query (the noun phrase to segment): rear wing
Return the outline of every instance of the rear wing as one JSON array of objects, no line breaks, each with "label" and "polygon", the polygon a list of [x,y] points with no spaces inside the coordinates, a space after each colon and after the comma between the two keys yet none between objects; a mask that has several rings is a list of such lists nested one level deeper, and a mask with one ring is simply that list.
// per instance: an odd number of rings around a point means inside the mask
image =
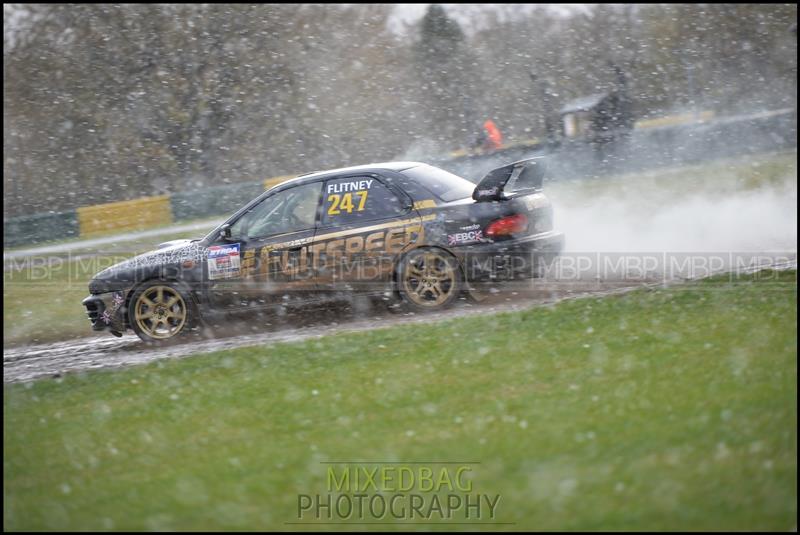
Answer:
[{"label": "rear wing", "polygon": [[541,156],[518,161],[492,170],[478,183],[473,192],[472,198],[477,202],[502,200],[508,198],[513,194],[526,193],[541,190],[546,168],[545,158]]}]

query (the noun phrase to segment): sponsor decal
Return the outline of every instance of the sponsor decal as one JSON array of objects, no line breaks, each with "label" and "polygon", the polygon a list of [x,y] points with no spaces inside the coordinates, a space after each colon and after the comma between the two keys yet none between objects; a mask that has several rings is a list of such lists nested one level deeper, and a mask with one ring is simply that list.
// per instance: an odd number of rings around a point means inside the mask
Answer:
[{"label": "sponsor decal", "polygon": [[240,243],[220,246],[212,246],[208,248],[208,261],[209,279],[214,280],[235,277],[239,275],[241,266],[240,261]]},{"label": "sponsor decal", "polygon": [[267,245],[257,250],[245,250],[242,262],[241,274],[243,278],[260,277],[266,280],[276,276],[301,277],[310,277],[326,269],[336,269],[361,263],[367,258],[390,258],[399,253],[410,244],[424,241],[424,226],[417,220],[402,221],[321,235],[305,243],[296,252],[287,250],[292,242]]},{"label": "sponsor decal", "polygon": [[472,230],[470,231],[452,234],[448,234],[448,245],[456,245],[474,243],[482,241],[483,237],[482,230]]},{"label": "sponsor decal", "polygon": [[480,229],[480,224],[476,224],[460,227],[459,230],[464,231],[470,231]]},{"label": "sponsor decal", "polygon": [[104,310],[100,317],[100,318],[106,325],[110,325],[112,321],[114,315],[121,307],[124,303],[124,296],[122,292],[118,291],[113,293],[112,299],[112,303],[110,309]]}]

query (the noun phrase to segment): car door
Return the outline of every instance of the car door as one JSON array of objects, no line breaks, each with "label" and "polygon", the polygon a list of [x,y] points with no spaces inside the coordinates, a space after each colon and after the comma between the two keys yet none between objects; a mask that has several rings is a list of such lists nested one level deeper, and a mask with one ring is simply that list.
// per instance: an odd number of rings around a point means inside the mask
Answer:
[{"label": "car door", "polygon": [[373,173],[361,173],[331,178],[325,181],[322,196],[322,208],[320,212],[320,222],[311,250],[316,278],[321,289],[338,291],[367,290],[380,290],[390,278],[397,255],[418,239],[422,230],[417,212],[413,210],[411,198],[388,177]]},{"label": "car door", "polygon": [[304,294],[314,291],[317,287],[308,259],[308,246],[313,241],[320,207],[322,182],[313,182],[283,188],[268,196],[242,215],[230,225],[230,236],[209,247],[207,272],[210,285],[209,299],[216,308],[238,308],[268,305],[291,298],[302,298]]}]

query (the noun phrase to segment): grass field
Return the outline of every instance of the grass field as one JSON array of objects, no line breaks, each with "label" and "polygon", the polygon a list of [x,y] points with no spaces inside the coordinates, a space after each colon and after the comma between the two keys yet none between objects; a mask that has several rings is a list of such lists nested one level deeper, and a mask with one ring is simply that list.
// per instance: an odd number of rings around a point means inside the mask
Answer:
[{"label": "grass field", "polygon": [[796,193],[797,161],[797,151],[793,150],[774,153],[741,156],[703,163],[650,170],[587,180],[581,179],[564,180],[546,184],[548,191],[588,199],[605,196],[612,196],[618,198],[635,197],[638,206],[642,200],[652,200],[654,204],[643,207],[648,210],[661,203],[683,197],[701,194],[721,196],[764,188],[793,189]]},{"label": "grass field", "polygon": [[[301,529],[315,526],[296,525],[298,495],[326,492],[326,461],[472,462],[475,491],[502,495],[492,529],[632,529],[796,530],[797,476],[797,294],[796,271],[749,276],[732,283],[727,277],[665,289],[642,290],[619,296],[575,300],[519,312],[331,336],[301,343],[239,349],[109,372],[95,372],[4,387],[4,529]],[[360,524],[348,529],[394,528]],[[452,529],[427,524],[426,529]]]}]

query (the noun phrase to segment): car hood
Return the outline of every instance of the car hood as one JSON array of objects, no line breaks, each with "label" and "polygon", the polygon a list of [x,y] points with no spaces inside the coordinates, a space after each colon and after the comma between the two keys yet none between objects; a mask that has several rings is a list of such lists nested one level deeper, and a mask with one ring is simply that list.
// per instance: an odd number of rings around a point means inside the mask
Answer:
[{"label": "car hood", "polygon": [[107,268],[95,275],[90,283],[90,293],[99,293],[120,289],[151,277],[156,272],[164,268],[194,267],[201,264],[207,253],[207,247],[201,245],[199,240],[176,240],[160,244],[157,249],[141,254]]},{"label": "car hood", "polygon": [[189,239],[177,239],[169,241],[161,243],[157,246],[157,250],[160,250],[174,247],[179,246],[187,245],[193,241]]}]

